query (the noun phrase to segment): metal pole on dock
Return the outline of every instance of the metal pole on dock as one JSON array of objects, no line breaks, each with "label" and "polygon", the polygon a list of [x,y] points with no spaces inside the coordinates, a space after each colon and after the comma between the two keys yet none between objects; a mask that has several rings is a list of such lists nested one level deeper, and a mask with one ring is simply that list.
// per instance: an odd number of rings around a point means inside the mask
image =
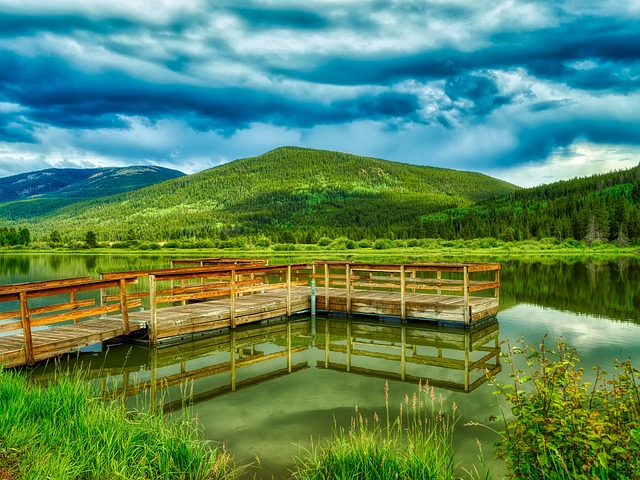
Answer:
[{"label": "metal pole on dock", "polygon": [[312,319],[315,319],[316,315],[316,283],[315,278],[312,278],[311,283],[310,304],[310,311]]}]

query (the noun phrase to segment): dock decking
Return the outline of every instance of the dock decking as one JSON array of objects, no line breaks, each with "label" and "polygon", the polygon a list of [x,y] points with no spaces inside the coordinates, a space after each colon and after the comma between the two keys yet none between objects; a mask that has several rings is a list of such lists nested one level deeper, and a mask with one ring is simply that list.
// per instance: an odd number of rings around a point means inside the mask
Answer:
[{"label": "dock decking", "polygon": [[[311,264],[268,265],[265,260],[205,259],[175,262],[185,267],[145,271],[103,273],[98,281],[86,277],[25,284],[0,286],[0,362],[6,366],[26,365],[98,342],[139,331],[146,331],[149,344],[156,345],[188,336],[197,336],[223,328],[235,328],[239,325],[309,311],[314,314],[317,309],[328,313],[369,314],[407,319],[429,320],[468,327],[498,313],[500,264],[451,263],[417,263],[401,265],[355,263],[344,261],[315,261]],[[68,296],[59,304],[61,295]]]}]

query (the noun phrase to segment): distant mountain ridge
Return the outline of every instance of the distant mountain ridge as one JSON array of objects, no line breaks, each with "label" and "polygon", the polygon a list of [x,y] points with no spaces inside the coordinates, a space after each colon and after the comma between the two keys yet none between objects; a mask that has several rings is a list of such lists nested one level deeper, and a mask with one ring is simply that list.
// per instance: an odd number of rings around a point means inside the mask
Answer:
[{"label": "distant mountain ridge", "polygon": [[102,198],[97,198],[46,211],[31,209],[28,202],[16,202],[0,209],[0,217],[28,223],[35,233],[45,233],[55,229],[65,232],[94,230],[101,240],[124,240],[133,238],[159,241],[183,238],[221,238],[265,235],[280,241],[312,241],[322,236],[350,235],[362,238],[410,235],[420,216],[450,208],[468,206],[494,195],[507,194],[519,188],[506,182],[479,173],[413,165],[331,151],[291,147],[281,147],[256,157],[240,159],[195,174],[184,176],[126,193]]},{"label": "distant mountain ridge", "polygon": [[186,175],[180,171],[154,166],[132,166],[130,167],[114,167],[85,169],[65,168],[53,168],[0,178],[0,203],[39,198],[66,198],[85,199],[102,197],[130,191],[174,178]]}]

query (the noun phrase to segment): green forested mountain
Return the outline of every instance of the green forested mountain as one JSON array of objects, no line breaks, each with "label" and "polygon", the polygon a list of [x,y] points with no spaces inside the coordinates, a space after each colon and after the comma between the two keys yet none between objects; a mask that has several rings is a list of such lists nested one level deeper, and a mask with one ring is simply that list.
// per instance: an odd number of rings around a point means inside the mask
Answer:
[{"label": "green forested mountain", "polygon": [[176,170],[153,166],[133,166],[129,167],[95,168],[89,169],[54,168],[31,172],[0,178],[0,217],[12,219],[27,219],[49,213],[68,205],[93,198],[105,197],[134,190],[171,179],[183,176],[185,174]]},{"label": "green forested mountain", "polygon": [[421,227],[428,235],[447,239],[488,237],[499,238],[506,241],[553,237],[561,241],[568,239],[583,240],[590,244],[596,241],[610,241],[623,245],[640,240],[640,165],[631,169],[569,180],[527,189],[516,190],[486,200],[472,207],[454,209],[426,215],[421,218]]},{"label": "green forested mountain", "polygon": [[518,187],[482,174],[411,165],[335,152],[289,147],[282,147],[257,157],[241,159],[195,174],[171,180],[132,192],[70,205],[60,210],[30,217],[28,227],[37,235],[42,235],[55,229],[68,236],[74,232],[96,231],[100,240],[124,240],[128,239],[167,240],[182,238],[223,238],[242,235],[265,235],[276,241],[315,241],[322,236],[349,235],[352,239],[383,237],[413,237],[422,235],[420,217],[446,209],[468,206],[494,195],[503,195],[515,191]]}]

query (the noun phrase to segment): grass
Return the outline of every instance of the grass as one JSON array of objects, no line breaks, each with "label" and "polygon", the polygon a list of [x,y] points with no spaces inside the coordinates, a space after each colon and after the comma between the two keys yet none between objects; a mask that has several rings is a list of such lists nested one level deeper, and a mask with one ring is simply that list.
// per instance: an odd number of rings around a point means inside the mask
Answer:
[{"label": "grass", "polygon": [[385,387],[386,420],[382,421],[376,413],[372,419],[364,417],[357,409],[348,429],[335,426],[333,437],[325,445],[315,445],[303,456],[296,459],[297,466],[292,478],[303,480],[338,479],[455,479],[454,470],[453,431],[457,420],[455,403],[450,413],[444,413],[442,397],[437,402],[435,391],[427,385],[421,385],[411,400],[407,395],[400,405],[397,417],[392,422],[389,415],[388,382]]},{"label": "grass", "polygon": [[231,455],[221,446],[202,440],[193,420],[166,421],[162,416],[137,412],[127,412],[121,402],[103,404],[80,373],[62,374],[46,388],[31,384],[25,376],[14,372],[2,370],[0,374],[0,470],[22,479],[153,479],[207,480],[233,478],[236,471]]}]

